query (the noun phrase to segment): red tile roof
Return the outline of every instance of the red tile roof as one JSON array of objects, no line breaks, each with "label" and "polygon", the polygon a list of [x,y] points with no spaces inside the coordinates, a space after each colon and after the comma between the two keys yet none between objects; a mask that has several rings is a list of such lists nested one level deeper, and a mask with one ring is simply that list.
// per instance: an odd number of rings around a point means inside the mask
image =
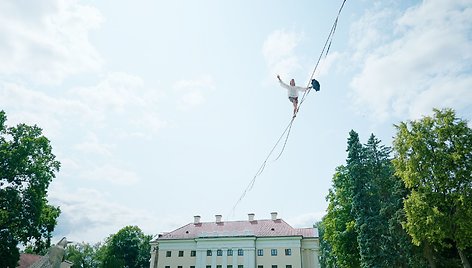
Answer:
[{"label": "red tile roof", "polygon": [[218,223],[214,222],[190,223],[173,231],[158,236],[157,240],[187,239],[191,239],[205,237],[231,237],[236,236],[241,237],[245,236],[268,237],[300,236],[305,237],[319,237],[315,228],[294,228],[281,219],[276,220],[265,220],[243,221],[231,221]]}]

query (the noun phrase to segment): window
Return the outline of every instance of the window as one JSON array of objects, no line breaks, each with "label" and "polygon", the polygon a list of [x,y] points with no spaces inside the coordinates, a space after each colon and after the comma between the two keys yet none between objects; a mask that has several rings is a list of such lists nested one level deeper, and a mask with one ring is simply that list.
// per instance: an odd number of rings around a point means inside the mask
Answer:
[{"label": "window", "polygon": [[291,249],[285,249],[285,255],[287,256],[291,256]]},{"label": "window", "polygon": [[[243,249],[238,249],[238,256],[243,256],[244,254]],[[240,268],[239,265],[238,268]]]},{"label": "window", "polygon": [[212,256],[212,251],[211,250],[207,250],[207,256]]},{"label": "window", "polygon": [[227,265],[227,268],[233,268],[233,265]]},{"label": "window", "polygon": [[195,268],[195,266],[190,266],[190,268]]},{"label": "window", "polygon": [[183,257],[184,255],[184,251],[179,251],[178,255],[179,257]]},{"label": "window", "polygon": [[263,265],[258,265],[257,268],[263,268]]},{"label": "window", "polygon": [[277,256],[277,249],[271,249],[271,256]]},{"label": "window", "polygon": [[286,265],[286,268],[292,268],[292,265]]},{"label": "window", "polygon": [[233,250],[232,249],[228,249],[227,252],[227,256],[233,256]]},{"label": "window", "polygon": [[170,266],[165,266],[165,268],[170,268]]},{"label": "window", "polygon": [[238,265],[238,268],[244,268],[244,266],[242,265]]},{"label": "window", "polygon": [[263,249],[258,249],[257,252],[258,257],[259,256],[263,256]]},{"label": "window", "polygon": [[222,265],[217,265],[216,268],[222,268]]},{"label": "window", "polygon": [[206,268],[211,268],[211,265],[206,265]]},{"label": "window", "polygon": [[[222,256],[223,254],[222,255],[222,251],[223,250],[219,249],[217,251],[217,256]],[[220,266],[220,268],[221,268],[221,267]]]},{"label": "window", "polygon": [[192,250],[190,254],[191,257],[195,257],[196,255],[196,251],[194,250]]},{"label": "window", "polygon": [[277,268],[277,265],[272,265],[272,268]]},{"label": "window", "polygon": [[171,251],[166,251],[166,257],[171,257]]},{"label": "window", "polygon": [[177,266],[178,268],[182,268],[182,266]]}]

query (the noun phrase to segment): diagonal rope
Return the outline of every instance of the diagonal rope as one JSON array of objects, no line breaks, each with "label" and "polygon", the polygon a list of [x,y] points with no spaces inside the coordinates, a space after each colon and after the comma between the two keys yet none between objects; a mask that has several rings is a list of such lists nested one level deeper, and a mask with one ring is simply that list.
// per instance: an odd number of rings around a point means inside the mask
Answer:
[{"label": "diagonal rope", "polygon": [[310,93],[311,89],[309,87],[314,76],[318,66],[324,54],[326,58],[329,51],[337,25],[340,14],[345,4],[346,0],[344,0],[338,12],[335,20],[321,52],[317,62],[311,75],[306,87],[308,88],[304,93],[298,106],[297,110],[292,118],[281,135],[276,142],[258,170],[233,207],[231,211],[228,215],[234,215],[235,210],[237,206],[244,198],[249,191],[251,191],[254,186],[257,177],[261,175],[265,168],[268,160],[284,136],[285,136],[284,143],[282,149],[274,161],[278,160],[284,151],[290,134],[291,129],[297,114],[306,97]]},{"label": "diagonal rope", "polygon": [[233,207],[231,213],[227,215],[231,215],[234,214],[235,209],[240,202],[246,195],[253,187],[258,176],[261,175],[265,168],[268,160],[284,136],[288,129],[289,131],[294,121],[294,117],[293,117],[288,124],[285,129],[276,142],[269,153],[256,173],[253,178],[245,189],[242,194]]},{"label": "diagonal rope", "polygon": [[[295,116],[297,115],[306,97],[310,92],[311,90],[309,87],[317,69],[319,65],[324,54],[325,58],[327,56],[333,40],[334,34],[336,30],[340,14],[343,8],[346,1],[347,0],[344,0],[339,10],[335,20],[324,45],[317,62],[311,75],[309,80],[308,81],[306,88],[308,88],[304,93],[298,106]],[[283,146],[280,152],[274,161],[276,161],[280,158],[284,151],[290,134],[291,126],[290,127],[290,128],[285,139]],[[326,54],[325,52],[326,49]]]}]

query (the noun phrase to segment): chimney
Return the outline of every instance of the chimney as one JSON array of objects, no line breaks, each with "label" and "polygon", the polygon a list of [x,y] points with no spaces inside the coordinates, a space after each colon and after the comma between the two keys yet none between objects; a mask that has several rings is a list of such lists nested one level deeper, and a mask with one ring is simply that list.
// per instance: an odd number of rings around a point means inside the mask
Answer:
[{"label": "chimney", "polygon": [[248,220],[250,221],[254,221],[254,218],[255,214],[253,213],[249,213],[248,216]]},{"label": "chimney", "polygon": [[200,219],[201,217],[197,215],[195,216],[194,217],[194,224],[199,224],[200,223]]},{"label": "chimney", "polygon": [[275,221],[277,218],[277,212],[272,212],[271,215],[271,219]]},{"label": "chimney", "polygon": [[221,223],[222,217],[222,215],[215,215],[216,221],[216,223]]}]

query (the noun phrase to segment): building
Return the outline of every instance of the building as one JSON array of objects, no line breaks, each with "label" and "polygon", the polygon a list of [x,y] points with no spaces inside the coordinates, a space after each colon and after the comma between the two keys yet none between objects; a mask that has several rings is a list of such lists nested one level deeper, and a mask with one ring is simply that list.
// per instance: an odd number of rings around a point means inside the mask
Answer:
[{"label": "building", "polygon": [[221,215],[217,215],[214,222],[200,222],[200,216],[193,216],[195,221],[168,233],[160,234],[155,240],[151,241],[151,268],[318,268],[319,242],[317,228],[293,228],[283,220],[277,218],[277,213],[273,212],[270,219],[258,220],[254,219],[255,214],[248,214],[248,221],[230,221],[224,222]]}]

